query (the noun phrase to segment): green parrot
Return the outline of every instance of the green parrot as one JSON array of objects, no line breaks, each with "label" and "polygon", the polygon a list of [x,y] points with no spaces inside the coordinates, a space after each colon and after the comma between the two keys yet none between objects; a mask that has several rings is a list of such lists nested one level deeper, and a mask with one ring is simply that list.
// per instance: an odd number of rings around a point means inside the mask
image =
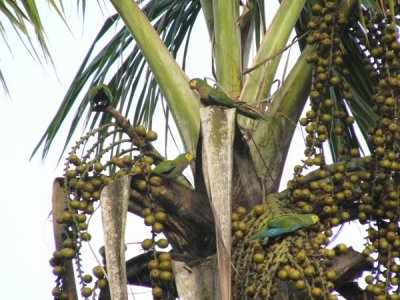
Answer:
[{"label": "green parrot", "polygon": [[197,90],[200,95],[200,98],[204,105],[216,105],[224,107],[232,108],[236,108],[238,113],[244,116],[254,119],[265,119],[265,116],[256,109],[252,107],[244,102],[236,101],[230,97],[225,93],[212,87],[204,80],[197,78],[190,80],[189,84],[191,89]]},{"label": "green parrot", "polygon": [[88,97],[90,101],[91,105],[93,111],[103,111],[106,107],[112,103],[112,99],[113,99],[111,91],[106,84],[98,84],[90,89]]},{"label": "green parrot", "polygon": [[274,218],[265,224],[256,234],[248,239],[258,239],[268,237],[272,237],[291,232],[298,230],[298,229],[308,227],[319,222],[319,217],[314,214],[283,214]]},{"label": "green parrot", "polygon": [[161,174],[166,176],[167,177],[171,178],[175,178],[181,175],[183,171],[193,160],[194,159],[192,154],[188,153],[178,155],[174,160],[167,160],[163,161],[157,165],[156,166],[152,171],[153,174]]}]

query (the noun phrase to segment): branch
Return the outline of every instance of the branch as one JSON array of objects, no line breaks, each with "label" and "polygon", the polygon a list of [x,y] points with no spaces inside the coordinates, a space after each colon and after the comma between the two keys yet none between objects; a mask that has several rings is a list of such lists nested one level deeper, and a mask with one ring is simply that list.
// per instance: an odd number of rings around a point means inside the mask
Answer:
[{"label": "branch", "polygon": [[201,194],[175,181],[175,180],[161,176],[163,184],[157,187],[151,186],[152,200],[148,198],[146,194],[139,193],[135,190],[131,189],[131,198],[128,210],[136,215],[141,216],[142,208],[151,207],[167,212],[168,217],[165,224],[165,234],[176,252],[183,254],[189,254],[194,256],[205,257],[215,252],[215,235],[213,215],[207,198]]},{"label": "branch", "polygon": [[356,251],[351,247],[349,247],[347,252],[335,258],[332,262],[332,266],[331,270],[335,272],[338,278],[334,281],[335,289],[338,292],[346,299],[373,299],[372,295],[371,295],[365,291],[361,290],[358,286],[353,280],[359,278],[363,271],[368,270],[371,266],[362,254]]},{"label": "branch", "polygon": [[351,247],[349,247],[346,253],[340,255],[333,259],[332,266],[331,270],[335,272],[337,276],[337,278],[334,282],[336,288],[340,287],[346,283],[355,279],[359,277],[362,273],[364,271],[370,268],[370,265],[364,256],[360,253],[356,251]]}]

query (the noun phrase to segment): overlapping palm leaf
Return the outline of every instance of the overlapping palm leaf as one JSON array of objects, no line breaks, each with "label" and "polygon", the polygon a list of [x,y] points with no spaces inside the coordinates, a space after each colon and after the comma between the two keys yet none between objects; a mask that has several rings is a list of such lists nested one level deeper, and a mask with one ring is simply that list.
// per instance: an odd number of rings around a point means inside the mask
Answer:
[{"label": "overlapping palm leaf", "polygon": [[[126,27],[122,26],[114,36],[108,37],[118,25],[119,16],[115,15],[107,19],[94,41],[75,77],[57,113],[34,151],[34,154],[43,143],[43,158],[47,153],[49,148],[61,125],[76,103],[79,103],[66,140],[64,150],[70,140],[75,130],[85,114],[89,103],[86,91],[93,85],[106,82],[114,94],[114,106],[124,111],[124,116],[131,116],[132,123],[144,123],[150,127],[153,114],[159,99],[160,92],[153,76],[148,68],[143,56]],[[188,45],[188,38],[200,9],[200,1],[183,1],[164,0],[160,1],[149,1],[143,10],[160,35],[165,44],[175,58],[183,45],[184,49],[182,65],[185,66],[185,58]],[[109,122],[109,117],[97,113],[85,120],[90,128]],[[98,51],[99,45],[105,45]]]},{"label": "overlapping palm leaf", "polygon": [[[50,58],[45,36],[45,32],[39,11],[34,0],[25,0],[21,1],[9,0],[0,1],[0,33],[3,38],[3,43],[11,50],[10,46],[8,45],[6,31],[8,28],[5,21],[8,21],[9,24],[15,31],[32,56],[38,58],[40,57],[36,51],[29,31],[30,27],[34,30],[37,40],[47,58]],[[47,0],[50,5],[64,21],[62,10],[63,8],[61,0],[58,4],[53,0]],[[0,71],[0,82],[6,92],[8,92],[4,74]]]}]

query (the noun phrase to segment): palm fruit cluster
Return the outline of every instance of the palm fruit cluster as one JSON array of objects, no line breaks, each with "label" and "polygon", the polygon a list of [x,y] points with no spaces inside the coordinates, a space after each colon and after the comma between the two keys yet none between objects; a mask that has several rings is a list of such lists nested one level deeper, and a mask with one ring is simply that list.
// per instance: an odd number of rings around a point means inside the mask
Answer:
[{"label": "palm fruit cluster", "polygon": [[144,221],[147,226],[151,226],[152,230],[152,237],[142,241],[142,247],[144,251],[148,251],[152,258],[147,264],[151,280],[152,288],[152,293],[155,299],[161,298],[169,292],[165,292],[170,288],[173,279],[171,254],[167,252],[161,252],[157,249],[161,249],[161,251],[169,246],[169,241],[165,238],[159,238],[159,234],[161,234],[164,229],[164,225],[163,225],[167,218],[166,212],[158,211],[153,210],[155,209],[145,208],[142,213],[144,218]]},{"label": "palm fruit cluster", "polygon": [[[92,275],[84,271],[80,254],[83,243],[91,240],[91,235],[88,230],[89,220],[94,211],[103,188],[114,180],[124,175],[132,175],[133,181],[132,188],[142,193],[147,193],[151,199],[151,186],[157,186],[162,184],[160,177],[156,176],[150,176],[152,168],[156,158],[147,154],[130,138],[122,138],[118,141],[112,140],[108,146],[102,149],[97,148],[99,142],[103,142],[117,132],[124,133],[116,124],[108,124],[88,133],[78,141],[69,154],[65,165],[64,188],[66,196],[64,212],[54,220],[63,226],[62,239],[62,246],[54,252],[50,262],[53,269],[53,274],[57,276],[56,285],[52,292],[54,299],[67,299],[63,282],[63,276],[66,265],[70,260],[75,260],[77,276],[81,287],[81,295],[85,298],[93,296],[96,288],[102,289],[108,285],[104,272],[107,266],[97,266],[93,268],[94,282]],[[154,238],[163,231],[163,223],[166,217],[165,213],[160,211],[154,212],[149,208],[143,211],[143,215],[146,225],[152,226],[152,238],[142,242],[144,250],[154,249],[155,245],[163,249],[168,246],[168,240],[160,239],[154,244]],[[149,144],[157,138],[157,133],[153,131],[146,131],[145,127],[138,125],[133,129],[138,138],[142,143]],[[163,265],[171,264],[164,254],[160,259],[160,274],[159,279],[163,282],[172,277],[170,270]],[[78,151],[92,139],[98,139],[81,155],[77,155]],[[153,292],[155,296],[160,295],[160,287],[155,286]],[[107,154],[110,155],[108,160],[104,161]],[[154,282],[158,284],[158,281],[154,277]]]},{"label": "palm fruit cluster", "polygon": [[369,186],[361,198],[361,203],[358,207],[360,221],[369,224],[366,246],[363,253],[374,266],[373,272],[365,278],[367,289],[378,299],[400,299],[400,231],[399,227],[400,209],[399,197],[400,187],[400,119],[399,102],[400,90],[400,46],[398,29],[396,25],[398,21],[395,16],[399,14],[399,5],[393,2],[394,6],[388,5],[387,9],[373,15],[366,11],[363,13],[366,29],[362,36],[359,31],[360,44],[364,49],[364,62],[366,70],[370,72],[370,76],[374,79],[375,87],[373,99],[375,111],[380,117],[375,127],[369,130],[369,142],[372,146],[372,157],[369,169],[372,175]]},{"label": "palm fruit cluster", "polygon": [[[367,290],[378,299],[399,299],[400,289],[399,285],[400,271],[399,256],[400,252],[399,209],[399,146],[400,130],[399,123],[400,45],[394,16],[399,6],[394,6],[395,11],[385,10],[373,15],[366,11],[359,17],[366,25],[363,31],[358,27],[353,28],[359,46],[363,51],[365,68],[374,83],[373,108],[378,118],[377,125],[369,130],[368,144],[371,150],[371,156],[360,157],[359,146],[352,141],[354,118],[348,114],[347,106],[352,105],[353,97],[349,85],[345,79],[349,72],[343,66],[343,54],[340,49],[340,41],[337,34],[343,22],[340,15],[335,16],[331,11],[337,7],[337,2],[326,2],[325,7],[314,5],[312,9],[316,16],[307,24],[312,33],[307,39],[308,43],[316,45],[317,51],[309,57],[309,62],[314,65],[312,89],[310,95],[311,108],[300,122],[307,132],[304,164],[295,167],[295,179],[289,183],[292,201],[304,212],[317,212],[323,221],[325,235],[329,236],[333,227],[355,219],[361,223],[369,225],[364,254],[373,267],[371,274],[366,277]],[[335,153],[339,155],[333,158],[339,163],[327,166],[322,144],[327,138],[338,142],[339,147]],[[310,174],[303,175],[303,170],[312,166],[318,168]],[[337,94],[340,101],[332,101],[327,95]]]},{"label": "palm fruit cluster", "polygon": [[[324,7],[316,3],[312,7],[313,16],[307,24],[310,33],[307,38],[307,43],[314,46],[316,51],[307,58],[308,62],[313,65],[312,86],[310,94],[310,110],[306,112],[306,116],[299,121],[304,128],[307,135],[305,138],[306,146],[305,153],[306,157],[305,164],[307,167],[314,166],[324,169],[325,162],[322,145],[326,141],[333,138],[337,140],[339,145],[337,161],[343,160],[348,157],[358,156],[358,145],[352,145],[347,136],[351,135],[354,118],[349,114],[346,103],[353,99],[353,95],[350,89],[350,85],[346,82],[345,77],[349,72],[344,66],[344,59],[340,43],[340,34],[347,21],[338,8],[340,1],[327,1]],[[331,95],[334,95],[342,101],[335,101],[331,99]]]},{"label": "palm fruit cluster", "polygon": [[[353,99],[353,95],[349,84],[345,79],[349,72],[344,65],[344,57],[341,47],[340,33],[347,22],[339,9],[339,1],[327,1],[324,6],[315,3],[312,7],[313,15],[307,25],[310,32],[307,38],[307,43],[315,47],[315,51],[307,59],[309,63],[313,65],[312,85],[310,93],[310,108],[300,122],[307,134],[305,138],[306,148],[304,152],[306,157],[301,165],[295,166],[294,171],[295,177],[287,184],[290,190],[292,202],[305,213],[322,213],[325,229],[329,232],[331,227],[352,219],[351,203],[357,199],[358,187],[363,181],[370,179],[367,173],[352,169],[349,162],[360,157],[359,145],[353,137],[354,133],[354,117],[350,115],[348,107]],[[332,167],[327,165],[323,146],[327,140],[334,141],[331,145],[337,147],[331,151],[335,155],[334,160],[342,162]],[[309,168],[315,169],[311,175],[305,176],[303,171]]]},{"label": "palm fruit cluster", "polygon": [[270,299],[280,291],[285,290],[284,286],[293,288],[302,295],[307,295],[316,299],[336,299],[336,295],[331,294],[334,286],[332,281],[336,279],[336,274],[331,268],[333,259],[348,249],[345,245],[341,245],[341,250],[320,249],[329,242],[329,237],[325,234],[319,232],[320,227],[316,226],[303,231],[298,231],[289,235],[254,240],[250,238],[257,232],[269,221],[274,217],[287,213],[294,212],[283,206],[281,199],[270,196],[266,198],[266,203],[255,206],[249,213],[241,206],[232,215],[233,252],[232,259],[235,267],[233,271],[233,294],[239,299]]},{"label": "palm fruit cluster", "polygon": [[[330,268],[334,259],[346,252],[348,246],[341,244],[333,249],[328,249],[333,227],[355,220],[369,226],[363,253],[372,268],[365,280],[367,291],[379,299],[399,299],[400,260],[399,197],[399,150],[400,126],[399,122],[400,48],[395,16],[398,12],[398,5],[394,3],[375,15],[367,10],[358,16],[358,24],[349,29],[344,27],[348,21],[340,12],[339,1],[327,1],[324,5],[316,4],[312,6],[313,15],[307,25],[310,31],[306,41],[316,49],[308,58],[308,62],[313,65],[312,86],[310,94],[310,108],[299,122],[305,128],[305,160],[294,168],[294,178],[288,182],[288,195],[283,198],[290,201],[284,205],[300,213],[315,213],[320,217],[321,225],[317,231],[306,231],[305,235],[291,234],[284,238],[250,241],[246,240],[271,219],[274,213],[268,196],[263,210],[260,205],[247,213],[236,213],[232,216],[234,241],[233,258],[237,268],[234,272],[234,291],[244,298],[270,298],[281,289],[283,283],[300,290],[305,286],[305,295],[316,298],[329,299],[337,297],[331,294],[336,275]],[[347,80],[350,71],[346,68],[346,60],[339,34],[344,30],[351,30],[355,34],[358,46],[364,56],[362,61],[374,85],[373,108],[377,119],[376,126],[369,130],[368,144],[372,155],[364,155],[355,137],[354,125],[355,119],[348,108],[354,105],[354,92]],[[331,141],[334,164],[327,165],[325,153],[327,141]],[[359,23],[365,25],[360,31]]]}]

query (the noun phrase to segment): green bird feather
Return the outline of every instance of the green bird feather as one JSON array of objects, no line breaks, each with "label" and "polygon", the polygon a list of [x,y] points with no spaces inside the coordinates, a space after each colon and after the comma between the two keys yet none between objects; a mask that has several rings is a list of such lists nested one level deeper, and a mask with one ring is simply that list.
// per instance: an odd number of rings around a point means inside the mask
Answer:
[{"label": "green bird feather", "polygon": [[164,175],[167,177],[171,178],[175,178],[181,175],[183,171],[193,160],[193,155],[189,153],[179,154],[174,160],[167,160],[163,161],[156,166],[152,171],[153,174]]},{"label": "green bird feather", "polygon": [[106,84],[98,84],[90,89],[88,97],[93,111],[103,111],[106,107],[112,103],[113,96],[112,95],[111,91]]},{"label": "green bird feather", "polygon": [[268,237],[272,237],[295,231],[301,228],[305,228],[310,226],[319,222],[319,217],[314,214],[284,214],[278,216],[274,218],[268,222],[254,235],[249,239],[258,239]]},{"label": "green bird feather", "polygon": [[244,116],[254,119],[265,119],[265,117],[256,109],[252,107],[244,102],[240,102],[236,101],[230,97],[225,93],[212,87],[204,80],[197,78],[190,80],[189,84],[191,89],[197,90],[200,95],[200,100],[206,105],[216,105],[229,108],[236,108],[238,113]]}]

